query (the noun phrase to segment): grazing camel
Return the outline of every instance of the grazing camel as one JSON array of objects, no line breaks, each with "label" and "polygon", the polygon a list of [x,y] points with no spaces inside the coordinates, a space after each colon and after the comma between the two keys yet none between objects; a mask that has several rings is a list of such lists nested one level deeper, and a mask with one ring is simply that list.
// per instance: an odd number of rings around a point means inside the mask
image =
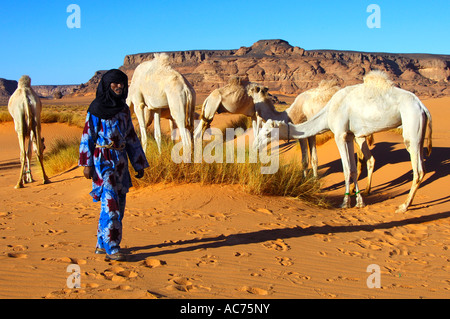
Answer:
[{"label": "grazing camel", "polygon": [[[267,94],[267,90],[263,90],[254,95],[255,107],[258,114],[264,121],[270,120],[281,121],[288,123],[298,124],[310,119],[323,108],[332,96],[341,88],[337,86],[337,80],[322,80],[317,88],[313,88],[298,95],[291,106],[284,111],[278,112],[275,108],[272,103],[259,103],[260,100],[271,101],[266,98]],[[299,139],[302,156],[302,166],[305,171],[309,164],[309,156],[311,157],[311,164],[314,176],[318,177],[318,162],[315,136],[311,136],[306,139]],[[310,154],[308,156],[308,143]]]},{"label": "grazing camel", "polygon": [[[172,132],[173,120],[180,131],[183,146],[191,150],[191,136],[193,129],[193,122],[196,94],[191,84],[178,72],[169,65],[169,57],[166,53],[155,54],[153,60],[144,62],[137,66],[133,75],[128,94],[127,101],[130,108],[134,106],[134,111],[138,119],[141,135],[141,142],[145,152],[147,148],[147,134],[146,129],[151,123],[154,117],[154,136],[158,146],[159,152],[161,152],[161,134],[160,121],[161,113],[169,118]],[[171,115],[167,114],[169,109]]]},{"label": "grazing camel", "polygon": [[[32,145],[41,167],[43,178],[43,183],[47,185],[50,181],[45,172],[43,161],[44,139],[41,139],[41,114],[42,106],[39,98],[31,87],[31,80],[29,76],[23,75],[19,80],[18,87],[9,99],[8,106],[9,112],[13,118],[16,132],[17,132],[19,142],[21,167],[19,179],[15,187],[16,189],[24,187],[24,182],[33,182],[30,168],[31,154],[31,149]],[[25,138],[29,138],[27,151],[25,151]]]},{"label": "grazing camel", "polygon": [[364,83],[347,87],[340,90],[332,97],[325,107],[310,120],[302,124],[296,125],[280,122],[267,121],[260,131],[257,141],[258,147],[267,141],[269,131],[274,127],[278,127],[280,136],[284,137],[303,138],[311,136],[330,130],[334,133],[336,143],[340,153],[345,180],[345,195],[341,207],[346,208],[350,207],[349,197],[350,193],[350,177],[355,184],[356,200],[356,207],[363,207],[364,205],[357,183],[353,144],[354,138],[364,154],[368,154],[368,148],[365,137],[377,132],[391,129],[402,125],[404,142],[410,154],[413,172],[412,186],[405,202],[397,208],[398,213],[407,211],[424,176],[423,157],[423,146],[426,137],[428,141],[428,156],[430,155],[432,146],[432,121],[430,113],[417,96],[412,93],[394,86],[385,73],[380,71],[372,71],[364,77]]},{"label": "grazing camel", "polygon": [[[233,77],[226,86],[213,90],[205,100],[202,106],[201,117],[199,125],[195,128],[194,137],[195,140],[201,139],[205,131],[211,123],[216,112],[220,113],[227,112],[237,114],[242,114],[252,118],[252,125],[255,139],[257,135],[257,128],[259,127],[261,119],[257,115],[255,110],[254,95],[258,93],[262,90],[267,90],[267,88],[251,82],[245,81],[238,77]],[[264,99],[258,102],[261,104],[268,103]]]}]

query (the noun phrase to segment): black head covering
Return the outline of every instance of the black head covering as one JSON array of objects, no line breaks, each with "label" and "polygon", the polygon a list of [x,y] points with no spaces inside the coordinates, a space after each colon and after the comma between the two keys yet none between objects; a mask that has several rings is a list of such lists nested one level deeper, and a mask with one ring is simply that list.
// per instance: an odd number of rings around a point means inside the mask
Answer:
[{"label": "black head covering", "polygon": [[[88,112],[102,119],[110,119],[122,110],[127,105],[125,101],[128,93],[128,78],[126,74],[117,69],[113,69],[106,72],[102,77],[96,91],[96,97],[89,106]],[[121,95],[117,95],[110,87],[111,83],[123,83],[123,91]]]}]

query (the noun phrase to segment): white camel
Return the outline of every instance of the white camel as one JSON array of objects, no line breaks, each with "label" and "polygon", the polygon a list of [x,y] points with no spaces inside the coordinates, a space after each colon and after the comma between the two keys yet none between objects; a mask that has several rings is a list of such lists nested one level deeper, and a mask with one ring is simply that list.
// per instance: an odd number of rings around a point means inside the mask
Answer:
[{"label": "white camel", "polygon": [[[205,100],[202,106],[200,121],[194,132],[194,139],[197,140],[202,138],[204,132],[210,125],[216,112],[220,113],[227,112],[237,114],[242,114],[251,118],[254,135],[255,139],[257,135],[257,128],[260,126],[261,118],[257,116],[255,109],[254,96],[262,90],[266,88],[256,83],[245,81],[238,77],[232,77],[228,84],[211,92],[209,96]],[[260,100],[259,103],[263,104],[268,101]]]},{"label": "white camel", "polygon": [[[41,140],[41,114],[42,106],[38,96],[31,87],[31,80],[29,76],[23,75],[18,82],[18,87],[9,99],[8,106],[9,112],[13,118],[16,132],[17,132],[19,142],[21,167],[19,178],[15,188],[24,188],[24,182],[33,182],[30,166],[31,155],[31,149],[32,145],[41,167],[43,178],[43,183],[47,185],[50,181],[45,172],[43,161],[43,152],[45,147],[43,141],[43,137]],[[28,149],[26,152],[25,147],[26,138],[28,138]]]},{"label": "white camel", "polygon": [[[262,90],[257,94],[253,94],[257,114],[265,121],[270,120],[281,121],[288,123],[298,124],[310,119],[325,106],[330,99],[340,88],[337,84],[337,80],[324,80],[319,83],[319,86],[304,92],[298,95],[291,106],[284,111],[277,111],[268,96],[267,90]],[[306,139],[299,139],[302,156],[302,166],[305,172],[308,167],[310,157],[314,176],[318,177],[318,161],[315,136],[311,136]],[[265,103],[259,103],[262,99]],[[308,152],[308,144],[309,146],[309,155]],[[288,136],[288,139],[293,138]]]},{"label": "white camel", "polygon": [[187,149],[192,149],[191,137],[193,129],[193,122],[196,94],[191,84],[178,72],[169,65],[169,57],[166,53],[155,54],[153,60],[144,62],[137,66],[134,72],[130,86],[127,102],[131,109],[134,105],[134,111],[138,120],[141,134],[141,142],[145,152],[147,148],[147,128],[151,123],[154,117],[154,136],[157,143],[159,152],[161,152],[161,134],[160,121],[161,115],[170,119],[171,132],[173,133],[173,120],[179,129],[183,146]]},{"label": "white camel", "polygon": [[[279,121],[290,122],[294,124],[299,124],[309,120],[322,109],[336,92],[341,89],[338,85],[337,79],[322,80],[317,87],[306,91],[298,95],[291,106],[284,111],[278,112],[271,103],[261,104],[257,102],[263,97],[267,100],[267,90],[262,91],[258,94],[252,94],[255,101],[255,107],[259,116],[265,121],[269,119]],[[302,166],[305,175],[311,159],[311,164],[314,176],[318,178],[318,160],[316,142],[316,136],[311,136],[307,138],[298,140],[301,148],[302,158]],[[368,181],[364,193],[369,194],[370,190],[375,160],[368,150],[366,154],[367,158],[363,154],[359,147],[357,147],[358,162],[357,163],[357,173],[358,179],[362,171],[362,166],[365,162],[367,169]],[[368,146],[373,144],[373,134],[367,137]],[[292,137],[288,136],[288,140]]]},{"label": "white camel", "polygon": [[258,147],[266,142],[271,128],[278,126],[280,137],[303,138],[331,130],[334,134],[335,140],[341,156],[345,181],[345,195],[341,207],[346,208],[350,207],[350,178],[354,181],[356,196],[356,207],[363,207],[364,203],[358,188],[354,155],[353,138],[364,154],[368,154],[368,148],[365,137],[377,132],[391,129],[402,125],[404,142],[410,154],[413,172],[412,186],[405,202],[399,206],[396,212],[403,212],[407,211],[424,176],[423,157],[423,145],[426,137],[428,141],[427,149],[430,156],[432,144],[432,121],[430,113],[417,96],[412,93],[394,86],[385,73],[380,71],[372,71],[364,77],[364,83],[347,87],[340,90],[335,94],[323,109],[310,120],[302,124],[296,125],[281,122],[267,121],[260,131],[257,140]]}]

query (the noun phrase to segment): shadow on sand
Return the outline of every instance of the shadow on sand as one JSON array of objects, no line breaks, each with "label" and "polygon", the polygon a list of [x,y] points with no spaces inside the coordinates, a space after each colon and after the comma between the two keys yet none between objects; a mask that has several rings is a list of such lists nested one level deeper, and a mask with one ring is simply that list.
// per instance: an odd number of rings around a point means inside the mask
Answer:
[{"label": "shadow on sand", "polygon": [[[222,235],[216,237],[185,240],[169,243],[165,243],[122,249],[127,253],[134,253],[128,257],[128,261],[133,262],[138,262],[150,257],[193,251],[199,249],[216,248],[261,243],[271,240],[281,239],[298,238],[318,234],[341,233],[345,233],[365,231],[370,232],[375,230],[386,229],[414,224],[419,224],[444,219],[450,217],[450,212],[443,212],[424,216],[401,219],[396,221],[384,222],[375,224],[340,226],[312,226],[304,228],[300,227],[292,227],[280,229],[263,230],[246,233],[239,233],[226,236]],[[157,249],[157,251],[151,252],[145,252],[145,250]]]},{"label": "shadow on sand", "polygon": [[[364,196],[366,204],[372,204],[381,202],[387,199],[408,194],[409,188],[405,191],[397,190],[403,185],[412,183],[413,172],[411,167],[411,170],[400,176],[388,182],[378,185],[372,185],[372,193],[368,196]],[[442,147],[433,148],[431,156],[425,159],[424,165],[427,173],[420,187],[426,186],[443,177],[447,176],[450,169],[450,160],[448,156],[450,153],[450,148]],[[376,174],[377,170],[387,164],[394,164],[404,162],[410,162],[410,156],[406,148],[394,150],[397,143],[385,142],[376,143],[371,151],[375,159],[375,163],[374,174]],[[340,159],[320,166],[319,169],[324,170],[322,174],[325,175],[338,172],[342,173],[342,164]],[[326,192],[336,190],[345,186],[343,179],[342,182],[336,183],[323,189]],[[330,196],[329,200],[334,205],[338,205],[341,203],[343,196]],[[450,201],[450,196],[433,200],[427,203],[430,205]],[[364,167],[360,179],[367,177],[367,173]]]}]

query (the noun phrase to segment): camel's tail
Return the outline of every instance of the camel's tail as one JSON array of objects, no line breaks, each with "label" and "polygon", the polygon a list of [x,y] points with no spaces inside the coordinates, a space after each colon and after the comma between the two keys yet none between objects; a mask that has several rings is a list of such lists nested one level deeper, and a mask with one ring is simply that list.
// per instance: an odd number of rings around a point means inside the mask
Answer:
[{"label": "camel's tail", "polygon": [[425,137],[427,140],[427,156],[430,156],[432,151],[432,119],[431,115],[429,111],[422,102],[418,99],[421,107],[427,117],[427,132]]},{"label": "camel's tail", "polygon": [[23,88],[24,99],[25,107],[25,119],[24,124],[28,126],[27,127],[26,131],[30,131],[32,129],[33,119],[31,107],[31,102],[29,98],[29,94],[31,94],[31,92],[28,92],[29,88]]}]

